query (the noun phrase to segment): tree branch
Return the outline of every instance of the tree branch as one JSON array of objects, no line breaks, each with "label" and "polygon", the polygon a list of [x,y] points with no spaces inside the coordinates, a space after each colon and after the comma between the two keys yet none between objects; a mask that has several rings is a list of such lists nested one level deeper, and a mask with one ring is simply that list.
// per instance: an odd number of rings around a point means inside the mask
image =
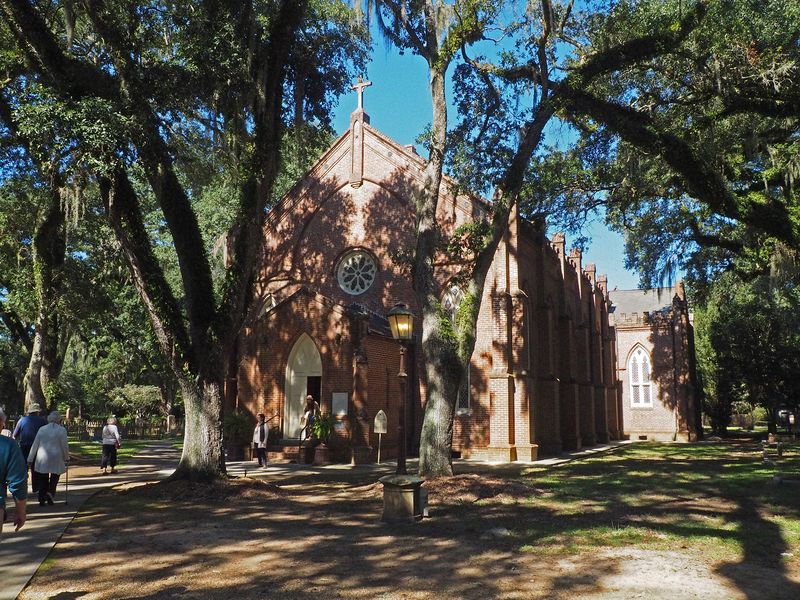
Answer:
[{"label": "tree branch", "polygon": [[32,351],[33,343],[30,333],[29,328],[25,326],[16,313],[12,310],[0,305],[0,318],[10,333],[12,337],[21,343],[26,349],[29,354]]},{"label": "tree branch", "polygon": [[124,257],[129,266],[133,282],[147,309],[157,338],[176,375],[182,374],[188,365],[195,366],[193,352],[178,303],[152,250],[149,237],[141,217],[141,210],[138,199],[125,171],[118,169],[112,178],[103,177],[99,180],[101,193],[111,225],[121,246]]},{"label": "tree branch", "polygon": [[679,46],[701,23],[707,12],[707,0],[700,0],[680,21],[676,30],[651,34],[630,40],[587,57],[585,62],[573,71],[575,83],[581,82],[586,83],[600,75],[620,70],[626,66],[656,56],[665,54]]},{"label": "tree branch", "polygon": [[119,74],[120,92],[129,108],[140,124],[142,138],[137,144],[140,159],[163,213],[174,242],[184,288],[192,342],[202,347],[206,345],[210,327],[214,318],[213,286],[210,265],[196,216],[189,199],[174,170],[172,157],[159,131],[159,119],[150,106],[147,89],[131,59],[132,49],[125,34],[119,29],[106,9],[104,0],[86,0],[88,15],[95,28],[105,41]]},{"label": "tree branch", "polygon": [[759,227],[778,238],[793,244],[798,244],[798,233],[793,226],[785,206],[772,202],[753,202],[733,194],[722,175],[697,154],[687,142],[671,133],[662,131],[649,115],[595,97],[585,92],[563,85],[560,90],[559,101],[565,110],[572,115],[587,115],[596,121],[604,124],[626,141],[648,152],[657,152],[670,168],[683,177],[690,195],[706,204],[717,213]]},{"label": "tree branch", "polygon": [[279,167],[279,150],[282,125],[281,114],[286,67],[292,42],[301,24],[306,7],[305,0],[289,0],[283,4],[269,36],[270,44],[261,48],[255,60],[263,65],[263,69],[257,69],[253,84],[262,88],[262,94],[258,95],[253,112],[256,119],[254,144],[256,148],[250,170],[253,174],[240,191],[242,200],[235,227],[239,232],[234,243],[232,263],[226,275],[226,283],[218,312],[216,327],[225,344],[232,344],[246,313],[246,305],[251,297],[251,286],[259,254],[257,250],[262,238],[265,204],[272,194]]},{"label": "tree branch", "polygon": [[115,100],[119,98],[117,87],[112,77],[100,69],[66,56],[55,38],[32,4],[26,0],[0,0],[0,8],[21,49],[32,68],[42,73],[43,77],[66,96],[72,98],[80,98],[94,96]]}]

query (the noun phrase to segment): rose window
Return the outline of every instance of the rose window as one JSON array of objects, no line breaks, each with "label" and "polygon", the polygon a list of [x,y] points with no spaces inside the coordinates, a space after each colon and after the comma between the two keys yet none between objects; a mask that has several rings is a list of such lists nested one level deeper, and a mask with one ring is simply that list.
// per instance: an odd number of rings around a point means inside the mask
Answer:
[{"label": "rose window", "polygon": [[377,272],[377,268],[374,259],[367,253],[360,250],[356,250],[348,253],[341,259],[337,269],[337,276],[339,284],[342,290],[351,295],[358,295],[366,291],[373,284]]}]

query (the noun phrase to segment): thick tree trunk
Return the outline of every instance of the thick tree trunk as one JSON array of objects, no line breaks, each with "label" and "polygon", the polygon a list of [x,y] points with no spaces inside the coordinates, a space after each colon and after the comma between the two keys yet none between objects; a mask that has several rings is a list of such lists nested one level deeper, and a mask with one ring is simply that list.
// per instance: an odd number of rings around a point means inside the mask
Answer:
[{"label": "thick tree trunk", "polygon": [[101,188],[111,224],[120,243],[123,255],[128,263],[134,284],[144,305],[163,353],[181,388],[185,406],[185,424],[183,453],[177,469],[172,477],[193,480],[208,480],[226,475],[222,441],[222,405],[223,391],[222,344],[214,337],[201,347],[191,347],[176,300],[172,294],[150,245],[138,205],[138,199],[124,171],[118,171],[113,180],[101,179]]},{"label": "thick tree trunk", "polygon": [[[419,474],[424,477],[451,476],[453,472],[452,467],[452,446],[455,403],[464,371],[463,367],[452,344],[440,338],[437,324],[432,324],[422,344],[426,381],[426,405],[420,440]],[[430,322],[430,316],[439,320],[435,310],[433,316],[424,311],[423,320]]]},{"label": "thick tree trunk", "polygon": [[30,360],[24,379],[25,397],[25,412],[32,404],[36,404],[42,409],[47,408],[46,390],[52,378],[58,375],[58,330],[57,303],[59,295],[60,270],[64,263],[66,246],[64,230],[65,217],[61,206],[60,197],[57,187],[54,183],[50,193],[49,203],[44,217],[37,227],[33,242],[33,260],[34,282],[37,305],[37,316]]},{"label": "thick tree trunk", "polygon": [[222,411],[223,392],[221,370],[220,375],[211,377],[201,376],[197,380],[181,378],[180,385],[185,407],[184,446],[179,464],[171,479],[188,479],[192,481],[208,481],[225,475],[226,471],[223,446]]},{"label": "thick tree trunk", "polygon": [[420,443],[419,474],[426,477],[452,476],[451,448],[452,444],[454,406],[463,369],[459,363],[455,341],[443,338],[440,323],[438,291],[434,275],[434,262],[439,233],[436,217],[446,145],[447,113],[445,94],[445,72],[439,68],[430,68],[429,72],[433,112],[432,136],[430,154],[426,169],[423,189],[417,201],[418,228],[413,282],[418,306],[422,313],[421,343],[422,357],[426,379],[426,401]]}]

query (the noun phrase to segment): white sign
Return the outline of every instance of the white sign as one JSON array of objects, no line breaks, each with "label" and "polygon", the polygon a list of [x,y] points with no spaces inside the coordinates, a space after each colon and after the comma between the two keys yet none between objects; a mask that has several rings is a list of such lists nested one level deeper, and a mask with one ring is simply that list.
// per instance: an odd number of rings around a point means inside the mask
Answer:
[{"label": "white sign", "polygon": [[332,392],[332,414],[335,416],[346,416],[348,412],[348,392]]},{"label": "white sign", "polygon": [[383,410],[379,410],[375,417],[374,422],[374,433],[383,434],[387,433],[388,427],[388,422],[387,417]]}]

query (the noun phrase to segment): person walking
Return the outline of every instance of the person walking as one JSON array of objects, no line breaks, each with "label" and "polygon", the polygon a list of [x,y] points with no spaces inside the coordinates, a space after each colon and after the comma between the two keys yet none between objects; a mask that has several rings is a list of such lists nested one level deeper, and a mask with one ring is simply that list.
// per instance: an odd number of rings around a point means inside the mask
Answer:
[{"label": "person walking", "polygon": [[52,411],[47,418],[48,424],[38,430],[28,458],[28,464],[33,466],[34,477],[38,479],[38,497],[40,505],[48,504],[53,506],[57,483],[61,475],[65,472],[69,456],[67,432],[65,428],[60,425],[61,415],[58,411]]},{"label": "person walking", "polygon": [[116,418],[112,416],[107,419],[107,424],[103,427],[102,434],[102,453],[101,464],[102,474],[108,474],[107,468],[110,464],[112,474],[116,473],[117,457],[117,450],[121,444],[121,437],[117,426]]},{"label": "person walking", "polygon": [[256,451],[259,467],[264,468],[268,467],[267,450],[269,431],[265,420],[265,416],[262,412],[257,415],[258,421],[253,432],[253,446]]},{"label": "person walking", "polygon": [[[3,525],[6,519],[6,504],[7,490],[10,491],[15,500],[16,507],[14,521],[16,532],[24,525],[26,518],[27,484],[27,473],[26,464],[18,444],[7,436],[0,436],[0,535],[2,535]],[[0,429],[5,428],[6,418],[4,411],[0,408]]]},{"label": "person walking", "polygon": [[[28,415],[22,417],[17,423],[11,436],[18,442],[26,464],[38,430],[47,424],[47,420],[39,414],[40,410],[39,404],[30,404]],[[31,471],[31,481],[33,494],[38,492],[38,481]]]}]

